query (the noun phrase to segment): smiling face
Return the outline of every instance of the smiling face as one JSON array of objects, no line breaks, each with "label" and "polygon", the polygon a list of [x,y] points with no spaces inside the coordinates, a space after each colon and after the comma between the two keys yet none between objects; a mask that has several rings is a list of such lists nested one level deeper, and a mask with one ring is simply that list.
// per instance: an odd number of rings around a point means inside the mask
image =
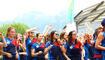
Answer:
[{"label": "smiling face", "polygon": [[66,32],[64,35],[64,39],[68,40],[68,34]]},{"label": "smiling face", "polygon": [[54,39],[58,39],[59,35],[58,32],[55,32],[53,37]]},{"label": "smiling face", "polygon": [[74,30],[74,32],[72,32],[72,39],[75,40],[77,39],[77,34]]},{"label": "smiling face", "polygon": [[34,32],[28,32],[29,37],[34,37]]},{"label": "smiling face", "polygon": [[20,40],[24,39],[23,38],[22,34],[20,34]]},{"label": "smiling face", "polygon": [[20,42],[23,38],[22,34],[18,33],[17,36],[17,38],[19,38]]},{"label": "smiling face", "polygon": [[37,38],[40,42],[43,38],[43,34],[39,33],[37,37]]},{"label": "smiling face", "polygon": [[11,29],[11,30],[7,32],[8,36],[14,38],[15,36],[15,29]]}]

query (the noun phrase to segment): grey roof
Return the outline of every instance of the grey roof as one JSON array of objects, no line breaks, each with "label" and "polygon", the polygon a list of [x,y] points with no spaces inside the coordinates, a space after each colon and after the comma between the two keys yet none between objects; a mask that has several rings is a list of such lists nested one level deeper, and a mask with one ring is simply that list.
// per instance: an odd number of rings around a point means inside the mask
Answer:
[{"label": "grey roof", "polygon": [[74,18],[74,21],[77,22],[77,25],[82,24],[84,24],[86,22],[98,22],[102,21],[105,17],[105,1],[101,1],[103,2],[100,2],[96,4],[85,9],[80,11]]}]

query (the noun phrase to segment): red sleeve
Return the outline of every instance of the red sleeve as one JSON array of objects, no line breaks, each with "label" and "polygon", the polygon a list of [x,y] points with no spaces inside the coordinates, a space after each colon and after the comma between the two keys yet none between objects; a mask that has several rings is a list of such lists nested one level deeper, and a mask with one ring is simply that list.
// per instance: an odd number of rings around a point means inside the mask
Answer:
[{"label": "red sleeve", "polygon": [[87,43],[87,39],[84,43],[85,45]]},{"label": "red sleeve", "polygon": [[79,41],[77,41],[78,43],[73,47],[78,48],[80,48],[82,45],[83,44]]},{"label": "red sleeve", "polygon": [[37,42],[37,38],[34,38],[32,42],[32,43],[36,43]]},{"label": "red sleeve", "polygon": [[[53,45],[58,46],[60,47],[61,46],[61,42],[59,40],[57,44],[57,42]],[[58,45],[58,43],[59,43],[59,44]]]},{"label": "red sleeve", "polygon": [[16,39],[14,39],[11,43],[15,45],[16,46],[18,46],[19,45]]},{"label": "red sleeve", "polygon": [[82,44],[79,40],[78,42],[79,46],[82,46]]},{"label": "red sleeve", "polygon": [[40,47],[45,48],[45,44],[43,42],[40,46]]},{"label": "red sleeve", "polygon": [[0,47],[0,51],[2,48],[3,47]]}]

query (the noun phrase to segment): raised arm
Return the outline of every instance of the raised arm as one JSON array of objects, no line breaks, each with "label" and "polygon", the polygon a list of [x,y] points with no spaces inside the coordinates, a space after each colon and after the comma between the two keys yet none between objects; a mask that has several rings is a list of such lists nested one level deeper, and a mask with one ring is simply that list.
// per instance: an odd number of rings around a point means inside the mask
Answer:
[{"label": "raised arm", "polygon": [[3,43],[0,42],[0,51],[3,47]]},{"label": "raised arm", "polygon": [[24,36],[23,46],[26,48],[26,40],[28,37],[28,33],[25,33]]},{"label": "raised arm", "polygon": [[0,37],[3,41],[3,47],[7,47],[7,44],[4,37],[2,33],[0,33]]},{"label": "raised arm", "polygon": [[60,35],[62,32],[60,28],[59,31]]},{"label": "raised arm", "polygon": [[48,25],[46,25],[43,32],[43,34],[44,36],[47,31],[48,27]]},{"label": "raised arm", "polygon": [[31,32],[36,30],[36,32],[39,28],[40,27],[37,27],[30,29],[25,32]]},{"label": "raised arm", "polygon": [[92,40],[91,36],[89,34],[85,34],[86,38],[84,39],[87,40],[89,44],[93,46],[95,42],[93,41]]},{"label": "raised arm", "polygon": [[48,30],[44,35],[44,36],[48,35],[49,31],[52,29],[52,25],[50,25],[48,26]]}]

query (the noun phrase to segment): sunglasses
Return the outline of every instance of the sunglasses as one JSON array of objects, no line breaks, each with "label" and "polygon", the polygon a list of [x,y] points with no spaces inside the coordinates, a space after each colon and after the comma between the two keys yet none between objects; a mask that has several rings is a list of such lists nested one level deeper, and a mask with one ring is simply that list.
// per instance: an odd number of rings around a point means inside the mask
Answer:
[{"label": "sunglasses", "polygon": [[56,33],[57,36],[60,36],[58,35],[60,34]]},{"label": "sunglasses", "polygon": [[33,33],[35,32],[30,32]]}]

